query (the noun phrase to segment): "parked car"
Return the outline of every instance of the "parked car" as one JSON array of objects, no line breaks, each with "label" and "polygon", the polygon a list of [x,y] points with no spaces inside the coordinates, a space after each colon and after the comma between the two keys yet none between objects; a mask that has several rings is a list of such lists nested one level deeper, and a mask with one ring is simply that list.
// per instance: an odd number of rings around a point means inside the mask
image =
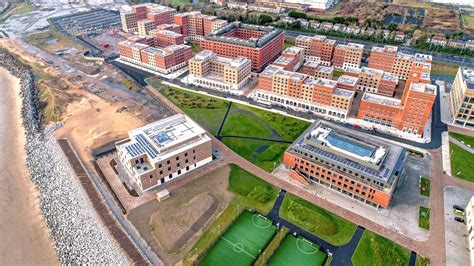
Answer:
[{"label": "parked car", "polygon": [[464,211],[461,211],[457,209],[455,209],[454,212],[456,215],[463,216],[465,215]]},{"label": "parked car", "polygon": [[462,207],[457,205],[453,205],[453,209],[458,210],[462,212],[465,212],[465,209]]},{"label": "parked car", "polygon": [[465,220],[464,219],[459,217],[455,217],[454,220],[461,223],[465,223]]}]

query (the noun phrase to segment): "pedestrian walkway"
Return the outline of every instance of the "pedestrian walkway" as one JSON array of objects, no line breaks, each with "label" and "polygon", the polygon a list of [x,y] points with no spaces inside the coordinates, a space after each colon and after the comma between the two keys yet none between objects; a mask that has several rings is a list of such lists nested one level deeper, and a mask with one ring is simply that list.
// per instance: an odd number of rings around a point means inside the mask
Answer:
[{"label": "pedestrian walkway", "polygon": [[450,139],[448,130],[442,133],[442,157],[443,169],[445,173],[451,176],[451,171],[450,152],[449,139]]}]

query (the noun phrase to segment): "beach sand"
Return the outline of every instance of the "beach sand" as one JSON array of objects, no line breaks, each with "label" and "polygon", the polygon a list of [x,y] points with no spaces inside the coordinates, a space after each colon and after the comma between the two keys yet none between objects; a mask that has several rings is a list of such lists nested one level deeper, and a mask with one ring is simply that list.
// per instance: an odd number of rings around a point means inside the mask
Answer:
[{"label": "beach sand", "polygon": [[0,212],[0,265],[58,265],[57,258],[50,235],[39,209],[38,192],[28,177],[28,172],[25,166],[25,152],[23,147],[25,141],[24,130],[21,124],[20,115],[19,80],[15,78],[4,69],[0,67]]}]

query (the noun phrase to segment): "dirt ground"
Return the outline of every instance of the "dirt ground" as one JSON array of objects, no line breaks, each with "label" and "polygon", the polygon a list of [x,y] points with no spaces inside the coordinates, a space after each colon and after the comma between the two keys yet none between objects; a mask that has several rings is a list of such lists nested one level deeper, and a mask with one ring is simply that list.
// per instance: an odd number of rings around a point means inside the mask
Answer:
[{"label": "dirt ground", "polygon": [[152,248],[164,261],[166,265],[174,265],[187,253],[213,220],[225,209],[234,197],[233,193],[227,191],[228,183],[228,177],[230,173],[230,166],[225,166],[207,174],[192,182],[173,191],[170,191],[172,197],[162,202],[152,201],[130,211],[128,215],[129,219]]}]

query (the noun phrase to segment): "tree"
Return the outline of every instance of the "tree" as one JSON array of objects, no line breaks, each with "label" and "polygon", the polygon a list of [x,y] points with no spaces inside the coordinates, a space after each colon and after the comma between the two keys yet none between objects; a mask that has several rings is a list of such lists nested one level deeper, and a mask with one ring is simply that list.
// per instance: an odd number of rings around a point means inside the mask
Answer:
[{"label": "tree", "polygon": [[288,15],[289,16],[295,18],[301,18],[305,19],[307,18],[307,14],[305,13],[298,12],[294,11],[290,11]]},{"label": "tree", "polygon": [[261,25],[266,25],[272,22],[273,20],[271,16],[269,15],[264,14],[260,14],[258,18],[258,24]]},{"label": "tree", "polygon": [[394,23],[392,23],[388,25],[387,29],[391,31],[396,31],[398,29],[398,25]]}]

